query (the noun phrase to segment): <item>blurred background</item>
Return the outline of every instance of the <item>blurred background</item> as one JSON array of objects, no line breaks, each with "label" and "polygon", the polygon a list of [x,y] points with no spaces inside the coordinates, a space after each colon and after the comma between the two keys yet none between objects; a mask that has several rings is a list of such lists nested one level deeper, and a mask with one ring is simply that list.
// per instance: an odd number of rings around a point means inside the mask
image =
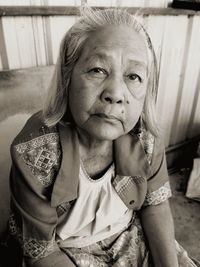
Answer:
[{"label": "blurred background", "polygon": [[[0,207],[2,216],[0,220],[0,229],[4,228],[8,214],[9,194],[8,180],[10,165],[9,145],[30,115],[41,108],[53,71],[57,58],[60,42],[64,34],[78,18],[78,7],[85,4],[96,7],[125,7],[129,13],[135,13],[138,9],[143,14],[141,18],[152,40],[158,62],[159,80],[159,91],[157,103],[158,118],[163,132],[165,142],[168,168],[172,178],[171,182],[174,189],[174,201],[173,210],[176,217],[176,224],[180,226],[177,231],[177,236],[193,254],[199,256],[200,246],[200,241],[194,238],[200,234],[199,218],[200,220],[199,203],[188,202],[184,197],[184,193],[196,153],[200,137],[200,15],[199,6],[191,1],[145,0],[38,0],[0,0],[0,182],[1,198]],[[188,238],[188,232],[193,232],[193,236]],[[189,226],[188,231],[183,231]]]}]

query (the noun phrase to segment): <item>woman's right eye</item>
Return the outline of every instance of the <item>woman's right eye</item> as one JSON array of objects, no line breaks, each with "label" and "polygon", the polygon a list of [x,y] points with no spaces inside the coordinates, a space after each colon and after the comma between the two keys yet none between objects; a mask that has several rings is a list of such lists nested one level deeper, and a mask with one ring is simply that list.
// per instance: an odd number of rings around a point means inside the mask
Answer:
[{"label": "woman's right eye", "polygon": [[96,67],[91,69],[87,72],[95,76],[96,77],[101,77],[107,75],[107,71],[105,69],[98,67]]}]

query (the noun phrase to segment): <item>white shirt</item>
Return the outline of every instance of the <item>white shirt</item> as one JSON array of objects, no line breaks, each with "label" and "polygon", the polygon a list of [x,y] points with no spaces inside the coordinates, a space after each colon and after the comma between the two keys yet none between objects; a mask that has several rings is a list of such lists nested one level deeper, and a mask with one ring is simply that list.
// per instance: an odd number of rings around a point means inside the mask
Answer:
[{"label": "white shirt", "polygon": [[60,238],[59,243],[61,247],[82,247],[87,246],[111,236],[121,231],[127,227],[132,217],[132,211],[127,208],[116,192],[111,183],[111,181],[115,174],[114,163],[100,179],[94,180],[89,177],[84,168],[83,164],[81,164],[80,169],[79,180],[78,197],[76,201],[69,212],[69,215],[64,223],[58,226],[57,230],[57,234]]}]

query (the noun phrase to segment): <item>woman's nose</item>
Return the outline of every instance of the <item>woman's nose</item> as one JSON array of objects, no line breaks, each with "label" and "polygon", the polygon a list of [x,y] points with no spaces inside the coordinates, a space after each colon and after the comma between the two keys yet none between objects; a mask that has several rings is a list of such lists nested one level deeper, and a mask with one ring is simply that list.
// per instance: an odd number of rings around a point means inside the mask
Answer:
[{"label": "woman's nose", "polygon": [[105,88],[102,93],[101,97],[102,101],[103,101],[107,103],[112,104],[117,103],[115,104],[120,104],[124,103],[124,89],[123,91],[124,86],[123,81],[120,81],[120,79],[112,79],[112,80],[108,82],[105,86]]}]

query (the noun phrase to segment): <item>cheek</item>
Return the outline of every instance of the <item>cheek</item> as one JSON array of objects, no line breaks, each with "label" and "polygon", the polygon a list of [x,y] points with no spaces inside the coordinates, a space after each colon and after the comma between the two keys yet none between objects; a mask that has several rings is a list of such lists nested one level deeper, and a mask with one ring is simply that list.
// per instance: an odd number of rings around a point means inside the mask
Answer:
[{"label": "cheek", "polygon": [[135,101],[131,101],[129,105],[126,110],[126,115],[127,113],[125,127],[129,128],[130,131],[133,127],[134,127],[138,120],[142,112],[144,103],[144,100],[140,101],[136,100]]},{"label": "cheek", "polygon": [[93,94],[83,86],[77,87],[71,87],[69,93],[69,107],[75,122],[77,125],[81,125],[85,123],[84,122],[88,120],[90,111],[92,108],[96,100],[96,98],[94,94]]},{"label": "cheek", "polygon": [[94,86],[94,84],[83,79],[82,79],[76,87],[77,88],[73,87],[71,89],[71,98],[73,99],[73,103],[78,107],[76,108],[82,109],[84,113],[84,111],[88,111],[89,112],[90,110],[97,101],[98,103],[98,101],[100,97],[100,87],[98,86]]},{"label": "cheek", "polygon": [[145,81],[146,82],[142,82],[144,83],[138,86],[133,87],[131,91],[130,89],[131,96],[131,98],[134,102],[136,100],[141,103],[143,103],[146,95],[147,89],[147,82]]}]

